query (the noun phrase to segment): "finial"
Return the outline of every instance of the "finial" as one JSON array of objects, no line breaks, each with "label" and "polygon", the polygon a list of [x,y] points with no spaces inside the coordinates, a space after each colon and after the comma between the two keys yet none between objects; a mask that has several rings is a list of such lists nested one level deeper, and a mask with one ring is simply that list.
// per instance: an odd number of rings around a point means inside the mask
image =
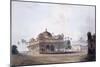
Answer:
[{"label": "finial", "polygon": [[45,28],[45,31],[47,31],[47,28]]}]

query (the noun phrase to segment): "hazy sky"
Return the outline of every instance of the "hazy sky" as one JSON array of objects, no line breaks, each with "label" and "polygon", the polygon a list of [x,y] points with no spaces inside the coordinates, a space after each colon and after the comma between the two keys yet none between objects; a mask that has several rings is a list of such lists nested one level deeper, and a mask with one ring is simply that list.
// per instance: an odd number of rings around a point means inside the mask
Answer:
[{"label": "hazy sky", "polygon": [[[12,44],[18,44],[16,43],[22,39],[26,39],[28,41],[30,38],[35,37],[33,38],[37,37],[38,34],[46,30],[45,29],[46,27],[48,31],[55,34],[59,34],[63,33],[66,36],[68,36],[72,38],[72,40],[77,40],[82,36],[85,40],[86,38],[87,32],[89,31],[93,33],[95,32],[95,7],[93,6],[82,6],[68,5],[52,4],[41,3],[25,2],[17,2],[13,1],[12,4]],[[23,50],[23,47],[24,49],[25,47],[24,51],[25,49],[26,51],[26,46],[20,45],[18,45],[18,49],[21,50]]]}]

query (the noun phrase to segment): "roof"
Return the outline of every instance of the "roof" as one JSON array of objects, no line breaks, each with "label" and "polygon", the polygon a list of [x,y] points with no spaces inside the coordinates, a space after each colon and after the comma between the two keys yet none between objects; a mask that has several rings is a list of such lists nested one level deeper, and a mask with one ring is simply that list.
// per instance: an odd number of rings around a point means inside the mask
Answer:
[{"label": "roof", "polygon": [[51,38],[52,36],[52,34],[51,33],[46,30],[48,29],[45,29],[45,31],[39,34],[38,37],[40,39],[47,38]]}]

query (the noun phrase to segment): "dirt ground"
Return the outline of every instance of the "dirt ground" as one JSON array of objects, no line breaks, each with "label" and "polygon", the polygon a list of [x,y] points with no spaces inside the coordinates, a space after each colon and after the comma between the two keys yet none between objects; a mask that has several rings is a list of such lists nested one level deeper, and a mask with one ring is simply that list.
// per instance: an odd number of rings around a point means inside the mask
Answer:
[{"label": "dirt ground", "polygon": [[87,53],[81,52],[76,52],[78,53],[73,53],[69,54],[71,53],[67,54],[69,53],[65,54],[46,54],[32,55],[34,56],[20,54],[16,55],[12,55],[11,58],[11,64],[14,65],[31,65],[44,64],[58,63],[64,63],[75,62],[86,61],[84,59],[87,55]]}]

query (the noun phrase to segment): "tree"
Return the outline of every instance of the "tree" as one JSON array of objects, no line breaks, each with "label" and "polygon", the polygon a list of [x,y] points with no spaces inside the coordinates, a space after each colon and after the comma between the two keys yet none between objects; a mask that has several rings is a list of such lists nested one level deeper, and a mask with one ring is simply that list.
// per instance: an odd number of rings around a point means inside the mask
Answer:
[{"label": "tree", "polygon": [[91,32],[88,32],[87,35],[87,36],[89,42],[92,38]]},{"label": "tree", "polygon": [[96,35],[94,34],[95,35],[91,35],[91,32],[89,32],[87,33],[88,45],[88,59],[89,61],[93,61],[96,60]]},{"label": "tree", "polygon": [[17,46],[16,45],[12,45],[11,49],[12,47],[12,54],[18,54],[19,53],[17,49]]},{"label": "tree", "polygon": [[69,39],[67,42],[67,44],[69,49],[71,49],[71,43]]}]

